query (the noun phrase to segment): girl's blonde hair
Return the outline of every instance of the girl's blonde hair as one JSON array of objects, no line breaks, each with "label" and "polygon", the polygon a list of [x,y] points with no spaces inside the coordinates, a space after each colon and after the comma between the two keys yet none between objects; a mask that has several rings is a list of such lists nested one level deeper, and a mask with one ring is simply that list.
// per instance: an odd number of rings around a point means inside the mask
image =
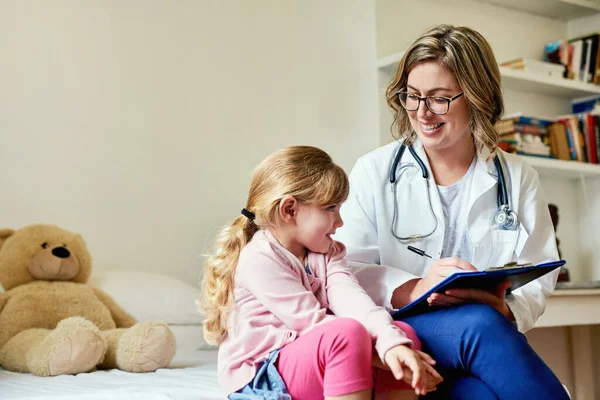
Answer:
[{"label": "girl's blonde hair", "polygon": [[[416,133],[410,123],[408,115],[400,104],[397,94],[400,90],[406,88],[409,74],[415,66],[421,63],[432,61],[438,62],[454,75],[462,90],[470,110],[470,128],[478,154],[491,158],[497,153],[498,134],[493,125],[502,116],[504,109],[499,68],[490,45],[480,33],[467,27],[455,27],[451,25],[438,25],[431,28],[423,34],[411,45],[402,58],[395,76],[386,91],[387,104],[395,111],[392,133],[395,139],[404,139],[407,144],[413,143],[416,137]],[[489,150],[486,155],[484,149]]]},{"label": "girl's blonde hair", "polygon": [[327,153],[317,148],[308,146],[291,146],[268,156],[254,171],[245,208],[256,216],[254,220],[241,215],[231,222],[224,226],[216,238],[214,250],[205,262],[202,284],[202,292],[201,307],[204,313],[204,336],[207,343],[220,344],[226,335],[228,313],[233,297],[233,287],[235,270],[241,250],[259,229],[278,225],[280,221],[278,215],[280,201],[283,197],[291,195],[300,203],[320,205],[330,205],[342,203],[347,198],[349,190],[348,178],[343,169],[335,164]]}]

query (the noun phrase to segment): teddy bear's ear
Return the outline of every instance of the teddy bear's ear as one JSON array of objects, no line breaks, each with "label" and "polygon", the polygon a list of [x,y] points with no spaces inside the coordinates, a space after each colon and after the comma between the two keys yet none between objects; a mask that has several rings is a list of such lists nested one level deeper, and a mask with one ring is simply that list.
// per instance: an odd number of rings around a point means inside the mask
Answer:
[{"label": "teddy bear's ear", "polygon": [[0,229],[0,248],[1,248],[5,241],[11,236],[15,233],[15,230],[6,228],[4,229]]}]

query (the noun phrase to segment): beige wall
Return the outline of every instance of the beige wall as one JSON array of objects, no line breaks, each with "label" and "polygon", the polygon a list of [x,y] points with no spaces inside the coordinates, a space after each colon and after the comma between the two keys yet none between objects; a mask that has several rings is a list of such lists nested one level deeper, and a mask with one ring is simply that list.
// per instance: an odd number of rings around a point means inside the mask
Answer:
[{"label": "beige wall", "polygon": [[76,0],[7,0],[0,2],[0,182],[1,191],[0,226],[16,227],[39,222],[55,223],[82,233],[90,245],[97,269],[134,269],[168,273],[194,284],[201,268],[200,253],[219,225],[236,216],[244,205],[251,168],[270,152],[289,144],[310,144],[323,147],[348,170],[358,156],[377,145],[376,86],[373,6],[371,1],[265,0],[256,1],[216,0],[110,0],[87,2]]},{"label": "beige wall", "polygon": [[569,22],[568,25],[568,37],[571,38],[585,35],[594,32],[600,32],[600,13],[580,18]]},{"label": "beige wall", "polygon": [[408,0],[376,0],[376,15],[377,53],[379,58],[404,49],[422,32],[432,25],[443,23],[468,26],[479,31],[490,43],[499,62],[521,57],[542,57],[544,44],[552,40],[561,38],[567,34],[567,23],[469,0],[423,0],[416,2]]}]

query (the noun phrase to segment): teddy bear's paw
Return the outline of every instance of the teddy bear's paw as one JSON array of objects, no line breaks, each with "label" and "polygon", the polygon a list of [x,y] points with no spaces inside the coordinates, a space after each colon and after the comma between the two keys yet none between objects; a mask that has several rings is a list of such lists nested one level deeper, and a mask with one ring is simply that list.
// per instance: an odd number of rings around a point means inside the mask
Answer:
[{"label": "teddy bear's paw", "polygon": [[166,324],[153,322],[139,323],[132,327],[123,335],[119,341],[117,355],[117,363],[120,369],[131,372],[151,372],[164,367],[168,366],[175,353],[175,339],[172,333],[169,329]]},{"label": "teddy bear's paw", "polygon": [[75,374],[92,370],[104,357],[107,347],[106,341],[101,335],[99,329],[91,322],[81,317],[71,317],[60,322],[57,326],[44,340],[38,347],[38,360],[48,360],[38,364],[38,371],[33,372],[39,375],[48,375],[52,376],[68,374]]}]

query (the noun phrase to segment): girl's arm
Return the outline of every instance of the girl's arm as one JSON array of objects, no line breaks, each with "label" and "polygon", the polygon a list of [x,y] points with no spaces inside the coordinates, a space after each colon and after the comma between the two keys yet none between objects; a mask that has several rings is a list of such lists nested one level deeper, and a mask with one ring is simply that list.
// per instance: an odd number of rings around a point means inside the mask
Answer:
[{"label": "girl's arm", "polygon": [[262,253],[253,253],[251,257],[246,257],[239,261],[236,272],[236,279],[249,291],[253,294],[262,305],[279,319],[290,329],[302,335],[318,324],[335,317],[326,314],[327,309],[322,306],[312,292],[304,287],[299,276],[289,266],[284,265],[269,254]]},{"label": "girl's arm", "polygon": [[346,267],[345,254],[345,248],[343,244],[336,242],[327,256],[327,282],[326,289],[330,309],[336,316],[353,318],[359,321],[366,327],[374,341],[376,350],[382,360],[385,359],[385,353],[391,348],[398,345],[407,345],[412,347],[412,341],[398,328],[394,325],[391,316],[384,308],[377,306],[359,284],[354,276]]}]

